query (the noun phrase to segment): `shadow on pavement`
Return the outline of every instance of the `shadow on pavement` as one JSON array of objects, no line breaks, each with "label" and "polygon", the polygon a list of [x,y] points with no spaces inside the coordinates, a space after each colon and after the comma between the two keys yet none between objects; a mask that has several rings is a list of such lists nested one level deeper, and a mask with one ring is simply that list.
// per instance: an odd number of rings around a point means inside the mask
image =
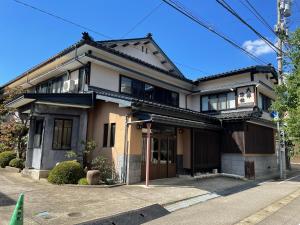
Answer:
[{"label": "shadow on pavement", "polygon": [[16,203],[17,202],[6,195],[0,192],[0,207],[2,206],[6,206],[15,205]]},{"label": "shadow on pavement", "polygon": [[158,204],[154,204],[137,210],[134,210],[119,214],[113,216],[86,222],[78,224],[76,225],[139,225],[158,218],[166,215],[170,213],[164,208]]}]

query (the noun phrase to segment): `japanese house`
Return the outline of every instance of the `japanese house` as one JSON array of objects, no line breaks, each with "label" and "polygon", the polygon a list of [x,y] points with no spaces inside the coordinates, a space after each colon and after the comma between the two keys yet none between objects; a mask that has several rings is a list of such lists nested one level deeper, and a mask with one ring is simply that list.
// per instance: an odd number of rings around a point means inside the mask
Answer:
[{"label": "japanese house", "polygon": [[[214,168],[221,172],[240,175],[252,178],[272,175],[277,172],[277,165],[275,147],[275,126],[270,116],[269,107],[275,97],[274,86],[277,82],[277,74],[272,66],[252,66],[201,78],[195,81],[188,80],[168,57],[153,39],[151,34],[141,38],[100,41],[94,41],[86,32],[81,40],[12,80],[1,88],[4,93],[10,88],[21,86],[27,92],[5,104],[27,115],[30,121],[26,162],[26,170],[37,178],[45,176],[57,163],[66,159],[66,152],[72,150],[77,152],[78,160],[82,162],[82,141],[95,140],[97,144],[96,150],[90,154],[89,159],[102,155],[108,158],[114,163],[120,182],[133,183],[144,181],[147,173],[151,180],[170,177],[182,174],[194,175],[200,172],[211,172]],[[149,159],[149,170],[146,174],[146,163]],[[148,139],[150,155],[146,155]]]}]

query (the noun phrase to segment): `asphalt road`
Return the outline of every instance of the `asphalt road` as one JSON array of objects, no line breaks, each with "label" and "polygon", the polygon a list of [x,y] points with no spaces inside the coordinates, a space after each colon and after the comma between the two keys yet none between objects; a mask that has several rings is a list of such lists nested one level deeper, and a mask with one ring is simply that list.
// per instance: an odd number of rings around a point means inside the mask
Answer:
[{"label": "asphalt road", "polygon": [[[184,225],[195,224],[199,225],[204,224],[214,225],[227,224],[244,224],[277,225],[281,224],[288,225],[300,225],[300,173],[293,178],[285,181],[270,181],[262,183],[255,187],[236,193],[224,196],[174,212],[158,219],[148,222],[147,224],[155,225],[161,224]],[[249,218],[247,222],[244,221]]]}]

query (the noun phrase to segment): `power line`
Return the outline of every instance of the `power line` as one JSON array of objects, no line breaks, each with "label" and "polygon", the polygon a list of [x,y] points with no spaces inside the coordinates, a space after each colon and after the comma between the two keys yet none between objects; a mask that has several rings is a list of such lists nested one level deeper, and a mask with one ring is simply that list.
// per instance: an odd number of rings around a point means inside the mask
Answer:
[{"label": "power line", "polygon": [[161,2],[156,6],[146,15],[140,20],[131,28],[125,33],[120,37],[123,38],[133,31],[134,30],[148,18],[157,10],[159,9],[157,8],[160,8],[163,3]]},{"label": "power line", "polygon": [[109,36],[94,30],[90,28],[77,23],[70,20],[54,14],[49,12],[36,7],[32,5],[30,5],[24,2],[17,0],[12,0],[19,4],[21,4],[25,6],[33,9],[40,12],[48,15],[57,19],[65,22],[78,27],[83,29],[94,33],[106,38],[111,38],[109,39],[113,38]]},{"label": "power line", "polygon": [[[62,17],[47,11],[39,8],[35,6],[28,4],[19,0],[12,0],[15,2],[24,6],[40,12],[47,15],[64,22],[80,28],[91,32],[102,37],[112,39],[114,38],[110,36],[97,31],[92,29],[88,27],[72,21],[68,19]],[[140,24],[158,9],[161,6],[162,2],[160,4],[152,10],[151,11],[148,15],[141,20],[142,22],[140,22],[137,26]],[[192,68],[195,70],[204,72],[203,70],[184,64],[178,62],[174,62],[177,64],[191,69]],[[135,47],[130,45],[128,47],[134,48],[137,49],[139,49]]]},{"label": "power line", "polygon": [[[248,10],[254,14],[256,18],[270,30],[278,39],[282,39],[274,30],[272,27],[258,11],[253,5],[254,4],[251,4],[249,0],[245,0],[246,1],[248,5],[246,5],[243,1],[243,0],[240,0],[241,3],[247,8],[248,8]],[[284,45],[288,50],[289,48],[289,47],[287,43],[284,43]]]},{"label": "power line", "polygon": [[212,27],[208,25],[195,16],[191,15],[189,11],[181,6],[181,7],[173,1],[171,0],[161,0],[163,1],[174,9],[187,17],[199,25],[218,36],[236,48],[240,50],[249,56],[254,60],[257,62],[261,62],[264,64],[268,64],[268,63],[243,48],[226,36],[217,31]]},{"label": "power line", "polygon": [[240,0],[241,4],[243,4],[256,18],[270,30],[273,34],[277,36],[277,35],[273,29],[270,25],[265,19],[257,10],[248,0],[245,0],[247,4],[244,3],[243,0]]},{"label": "power line", "polygon": [[219,4],[233,15],[238,19],[252,31],[268,45],[269,45],[269,47],[277,53],[277,51],[281,51],[281,52],[283,51],[276,46],[270,41],[266,38],[253,27],[242,18],[241,17],[225,0],[216,0]]}]

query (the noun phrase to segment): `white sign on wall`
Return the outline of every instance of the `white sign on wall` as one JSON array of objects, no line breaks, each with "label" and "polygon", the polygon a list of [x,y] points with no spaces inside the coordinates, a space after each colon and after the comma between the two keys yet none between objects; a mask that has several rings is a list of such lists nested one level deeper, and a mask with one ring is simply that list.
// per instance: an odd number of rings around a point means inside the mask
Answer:
[{"label": "white sign on wall", "polygon": [[238,103],[238,107],[241,107],[254,106],[255,99],[255,95],[254,88],[253,86],[248,86],[246,87],[242,87],[237,89]]}]

